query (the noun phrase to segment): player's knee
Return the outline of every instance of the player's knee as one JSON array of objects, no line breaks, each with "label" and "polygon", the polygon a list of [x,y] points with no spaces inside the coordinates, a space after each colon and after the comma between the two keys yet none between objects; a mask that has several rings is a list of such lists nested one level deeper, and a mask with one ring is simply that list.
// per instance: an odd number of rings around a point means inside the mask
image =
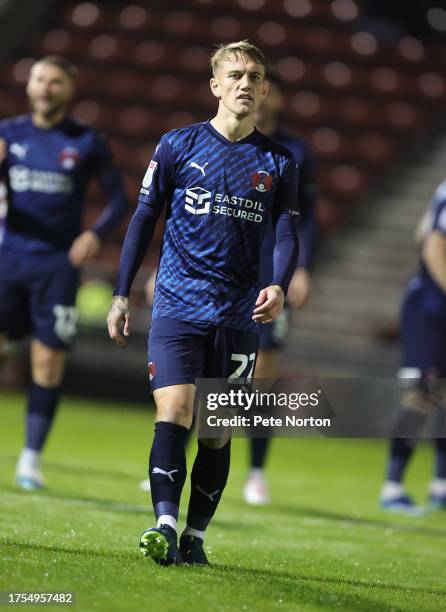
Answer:
[{"label": "player's knee", "polygon": [[400,377],[400,382],[401,394],[400,398],[402,407],[407,410],[415,413],[421,416],[427,416],[431,414],[438,402],[435,393],[435,381],[431,379],[427,380],[424,376],[420,375],[409,378]]},{"label": "player's knee", "polygon": [[193,415],[193,411],[189,409],[187,405],[175,402],[164,402],[160,405],[157,405],[156,412],[156,416],[157,420],[168,422],[190,428],[192,424]]},{"label": "player's knee", "polygon": [[154,398],[156,406],[156,419],[159,421],[164,421],[180,425],[185,427],[190,428],[192,424],[193,417],[194,395],[195,391],[193,385],[173,385],[175,386],[159,388],[154,391]]},{"label": "player's knee", "polygon": [[207,447],[211,449],[217,450],[222,448],[230,441],[231,437],[231,430],[228,428],[223,434],[220,438],[199,438],[200,443]]},{"label": "player's knee", "polygon": [[55,351],[53,355],[49,351],[44,354],[32,357],[32,374],[33,382],[44,387],[54,387],[59,385],[62,381],[64,366],[64,359]]}]

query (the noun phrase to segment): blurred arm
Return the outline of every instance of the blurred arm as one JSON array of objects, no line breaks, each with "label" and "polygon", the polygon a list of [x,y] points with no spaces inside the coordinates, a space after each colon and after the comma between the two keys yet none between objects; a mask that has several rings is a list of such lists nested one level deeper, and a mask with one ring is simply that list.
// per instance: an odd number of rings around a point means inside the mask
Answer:
[{"label": "blurred arm", "polygon": [[423,259],[428,270],[433,279],[446,294],[446,234],[436,230],[427,238],[423,247]]},{"label": "blurred arm", "polygon": [[92,158],[93,170],[98,176],[99,182],[107,200],[106,207],[92,228],[83,232],[74,240],[69,252],[70,261],[74,266],[79,267],[86,261],[93,258],[99,251],[102,240],[119,225],[128,209],[128,203],[120,174],[114,165],[112,159],[111,152],[104,137],[97,135],[95,146]]},{"label": "blurred arm", "polygon": [[116,168],[113,162],[110,149],[105,139],[102,135],[98,135],[96,142],[96,148],[94,156],[94,171],[97,175],[103,192],[107,201],[106,207],[91,229],[98,237],[101,241],[115,229],[118,227],[128,210],[128,201],[125,192],[121,175]]}]

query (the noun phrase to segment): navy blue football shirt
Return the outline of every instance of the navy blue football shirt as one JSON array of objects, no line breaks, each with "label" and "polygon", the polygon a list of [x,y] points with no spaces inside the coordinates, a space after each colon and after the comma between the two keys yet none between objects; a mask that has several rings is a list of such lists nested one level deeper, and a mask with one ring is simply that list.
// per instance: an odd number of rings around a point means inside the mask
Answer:
[{"label": "navy blue football shirt", "polygon": [[101,239],[120,222],[127,209],[127,202],[120,176],[113,165],[110,150],[103,136],[92,128],[67,117],[51,129],[41,129],[34,124],[31,115],[24,115],[0,122],[0,138],[5,140],[7,145],[7,155],[1,166],[1,172],[6,178],[8,193],[8,208],[2,248],[23,253],[48,253],[68,250],[82,228],[82,216],[84,199],[89,180],[93,174],[97,175],[109,204],[92,229]]},{"label": "navy blue football shirt", "polygon": [[[446,236],[446,179],[438,187],[433,196],[429,205],[427,222],[427,231],[428,235],[434,231],[438,231]],[[425,264],[421,260],[420,269],[420,278],[423,284],[423,288],[431,294],[433,299],[440,299],[446,307],[446,296],[443,291],[432,278]]]},{"label": "navy blue football shirt", "polygon": [[[137,223],[139,213],[143,217],[148,208],[158,216],[163,206],[167,203],[167,217],[156,284],[152,315],[154,319],[164,317],[219,325],[250,331],[257,329],[251,318],[259,287],[259,254],[266,226],[271,216],[275,221],[283,210],[297,211],[298,169],[291,153],[256,130],[245,138],[234,142],[225,138],[207,121],[169,132],[161,139],[143,180],[138,207],[132,222]],[[115,295],[128,295],[133,278],[140,261],[140,245],[133,241],[131,224],[124,245]]]}]

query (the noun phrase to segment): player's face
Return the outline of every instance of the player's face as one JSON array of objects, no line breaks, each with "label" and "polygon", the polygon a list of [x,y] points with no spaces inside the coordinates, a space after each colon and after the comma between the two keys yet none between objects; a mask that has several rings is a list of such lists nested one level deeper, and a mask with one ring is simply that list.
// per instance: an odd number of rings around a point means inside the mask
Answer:
[{"label": "player's face", "polygon": [[57,66],[43,63],[37,63],[32,68],[27,87],[27,92],[33,111],[46,117],[56,114],[66,107],[73,95],[74,89],[72,80]]},{"label": "player's face", "polygon": [[265,78],[265,71],[263,66],[258,64],[248,57],[244,57],[240,55],[236,55],[221,64],[218,68],[215,75],[211,80],[211,89],[213,93],[229,111],[237,117],[241,118],[255,113],[255,112],[266,96],[268,92],[268,84]]},{"label": "player's face", "polygon": [[275,119],[282,112],[284,105],[284,100],[282,92],[275,83],[270,83],[269,92],[267,96],[260,105],[256,113],[256,121],[260,124],[268,122]]}]

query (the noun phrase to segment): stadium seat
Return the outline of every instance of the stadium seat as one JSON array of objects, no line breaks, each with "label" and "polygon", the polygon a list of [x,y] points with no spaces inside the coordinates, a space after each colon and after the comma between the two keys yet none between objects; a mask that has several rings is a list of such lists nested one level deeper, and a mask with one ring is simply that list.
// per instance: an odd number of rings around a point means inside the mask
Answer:
[{"label": "stadium seat", "polygon": [[229,15],[221,15],[212,20],[210,27],[211,27],[212,34],[216,37],[220,37],[225,40],[235,40],[241,36],[242,26],[239,19],[237,19],[233,16]]},{"label": "stadium seat", "polygon": [[388,136],[378,133],[369,133],[360,134],[357,144],[359,154],[364,159],[375,165],[384,165],[391,161],[395,158],[397,146],[395,140]]},{"label": "stadium seat", "polygon": [[341,207],[336,199],[325,195],[318,197],[316,208],[316,218],[323,232],[332,232],[341,226],[345,216],[345,208]]},{"label": "stadium seat", "polygon": [[64,12],[62,16],[62,23],[65,27],[80,30],[87,32],[103,30],[107,31],[110,25],[113,21],[113,14],[107,10],[100,7],[99,2],[82,2],[75,5],[69,5]]},{"label": "stadium seat", "polygon": [[433,111],[440,109],[446,98],[446,53],[441,45],[429,47],[413,37],[405,36],[393,45],[380,42],[370,33],[360,29],[358,2],[354,0],[172,0],[167,3],[150,3],[139,0],[130,3],[89,1],[74,3],[62,0],[59,18],[55,17],[49,30],[38,36],[28,56],[3,66],[0,78],[0,103],[3,115],[16,114],[17,109],[27,109],[23,91],[34,57],[55,53],[65,55],[79,66],[78,94],[73,107],[75,115],[112,136],[117,163],[125,171],[127,184],[136,203],[142,173],[154,145],[164,131],[210,117],[215,109],[215,100],[209,90],[208,54],[215,42],[247,37],[262,46],[282,77],[286,94],[285,118],[290,127],[311,140],[320,165],[318,172],[321,200],[318,214],[326,228],[335,228],[345,213],[344,201],[350,206],[366,191],[370,179],[397,155],[401,147],[428,125]]},{"label": "stadium seat", "polygon": [[121,29],[125,32],[131,33],[146,32],[154,25],[155,16],[154,11],[151,11],[147,6],[143,6],[140,4],[127,4],[118,14],[116,20],[117,27]]},{"label": "stadium seat", "polygon": [[427,116],[424,112],[419,110],[411,104],[402,100],[400,101],[396,101],[389,105],[385,110],[385,118],[390,128],[397,131],[405,133],[421,130],[427,125]]},{"label": "stadium seat", "polygon": [[23,113],[27,111],[27,102],[23,95],[19,92],[12,92],[8,89],[4,89],[0,88],[0,107],[2,110],[2,116],[5,117]]},{"label": "stadium seat", "polygon": [[46,33],[38,44],[37,48],[40,48],[42,55],[55,54],[62,54],[60,55],[68,54],[67,51],[68,51],[71,34],[69,30],[64,28],[55,28]]},{"label": "stadium seat", "polygon": [[446,94],[446,84],[444,76],[436,72],[428,71],[430,72],[423,72],[418,79],[418,88],[420,92],[424,97],[437,101],[444,101]]}]

